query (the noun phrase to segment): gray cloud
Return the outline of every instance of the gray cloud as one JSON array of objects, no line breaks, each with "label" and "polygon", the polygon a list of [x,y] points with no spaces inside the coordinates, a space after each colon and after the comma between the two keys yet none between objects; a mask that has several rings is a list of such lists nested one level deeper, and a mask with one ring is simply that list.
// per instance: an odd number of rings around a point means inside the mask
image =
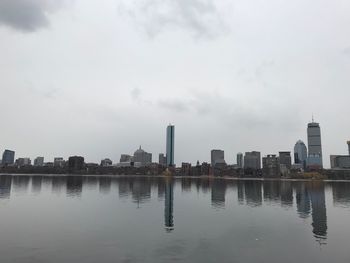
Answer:
[{"label": "gray cloud", "polygon": [[56,10],[62,4],[64,0],[0,0],[0,24],[5,25],[20,31],[27,32],[31,32],[44,27],[47,27],[49,24],[48,14]]},{"label": "gray cloud", "polygon": [[190,110],[190,106],[188,102],[178,99],[163,99],[158,101],[158,106],[164,109],[166,109],[177,112],[184,112]]},{"label": "gray cloud", "polygon": [[213,0],[147,0],[134,2],[127,1],[121,5],[121,10],[123,10],[135,20],[146,32],[151,37],[153,37],[172,28],[180,28],[191,32],[196,37],[213,38],[228,32],[228,26],[223,20],[223,16]]}]

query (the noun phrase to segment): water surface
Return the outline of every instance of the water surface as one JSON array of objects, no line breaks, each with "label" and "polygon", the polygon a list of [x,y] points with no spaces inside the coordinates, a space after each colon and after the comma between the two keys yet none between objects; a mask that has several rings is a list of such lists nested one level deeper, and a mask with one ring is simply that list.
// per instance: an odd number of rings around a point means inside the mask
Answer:
[{"label": "water surface", "polygon": [[9,262],[328,262],[350,262],[350,183],[338,182],[331,183],[313,182],[266,181],[183,178],[171,179],[160,177],[123,177],[85,176],[20,176],[0,175],[0,251],[2,263]]}]

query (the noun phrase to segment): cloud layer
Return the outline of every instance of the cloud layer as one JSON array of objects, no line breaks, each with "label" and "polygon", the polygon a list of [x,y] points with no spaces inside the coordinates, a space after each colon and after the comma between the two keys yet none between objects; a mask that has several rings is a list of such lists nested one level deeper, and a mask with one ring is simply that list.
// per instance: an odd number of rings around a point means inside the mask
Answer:
[{"label": "cloud layer", "polygon": [[186,30],[193,34],[194,37],[205,38],[211,38],[216,37],[228,31],[228,27],[223,19],[222,10],[213,0],[143,0],[139,1],[124,1],[120,8],[132,17],[139,26],[141,26],[150,37],[154,37],[159,34],[170,30],[179,29]]},{"label": "cloud layer", "polygon": [[0,0],[0,24],[5,25],[18,30],[26,32],[31,32],[49,25],[49,21],[48,14],[56,10],[63,2],[63,0]]}]

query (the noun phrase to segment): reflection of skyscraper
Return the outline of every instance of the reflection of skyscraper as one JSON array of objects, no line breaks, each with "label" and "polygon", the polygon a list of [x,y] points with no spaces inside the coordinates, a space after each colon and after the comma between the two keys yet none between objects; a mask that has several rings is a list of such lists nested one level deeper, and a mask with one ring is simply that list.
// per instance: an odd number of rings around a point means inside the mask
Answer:
[{"label": "reflection of skyscraper", "polygon": [[249,180],[244,182],[245,184],[245,194],[247,205],[254,206],[261,206],[262,204],[262,182],[260,181],[251,181]]},{"label": "reflection of skyscraper", "polygon": [[139,205],[140,203],[144,203],[146,201],[150,199],[151,195],[151,186],[150,182],[148,178],[134,178],[136,179],[132,180],[131,185],[132,196],[133,202],[137,203]]},{"label": "reflection of skyscraper", "polygon": [[350,207],[350,185],[349,183],[341,182],[334,182],[332,183],[333,201],[335,206],[340,206],[338,205],[345,207]]},{"label": "reflection of skyscraper", "polygon": [[173,200],[174,196],[173,189],[173,182],[171,178],[165,178],[165,208],[164,213],[165,227],[167,231],[171,231],[174,229],[173,212]]},{"label": "reflection of skyscraper", "polygon": [[282,181],[281,184],[281,204],[284,206],[292,206],[293,204],[293,191],[291,181]]},{"label": "reflection of skyscraper", "polygon": [[225,200],[226,188],[227,182],[224,180],[217,179],[213,181],[212,185],[211,194],[211,198],[212,206],[213,206],[217,208],[224,208],[225,206]]},{"label": "reflection of skyscraper", "polygon": [[295,191],[296,189],[296,197],[297,211],[300,218],[306,218],[310,216],[311,208],[310,196],[306,186],[304,182],[296,182]]},{"label": "reflection of skyscraper", "polygon": [[272,203],[276,203],[280,202],[281,195],[280,192],[281,188],[280,183],[282,182],[278,181],[264,181],[263,183],[264,201],[266,201]]},{"label": "reflection of skyscraper", "polygon": [[111,188],[111,178],[109,177],[100,177],[99,180],[99,189],[100,193],[104,193],[106,194],[110,192]]},{"label": "reflection of skyscraper", "polygon": [[41,192],[42,182],[43,176],[33,176],[32,179],[32,192],[35,193],[39,193]]},{"label": "reflection of skyscraper", "polygon": [[166,152],[167,166],[174,166],[174,145],[175,127],[172,125],[168,125],[167,129],[166,140]]},{"label": "reflection of skyscraper", "polygon": [[0,175],[0,198],[9,198],[11,193],[12,176],[10,175]]},{"label": "reflection of skyscraper", "polygon": [[237,189],[238,199],[238,203],[242,205],[244,204],[244,181],[239,180],[237,183]]},{"label": "reflection of skyscraper", "polygon": [[67,196],[72,197],[81,196],[82,190],[82,185],[83,181],[82,176],[67,176],[66,186],[66,190]]},{"label": "reflection of skyscraper", "polygon": [[313,182],[309,184],[308,183],[309,190],[310,188],[310,193],[312,209],[312,221],[313,231],[314,235],[316,238],[320,243],[327,238],[327,217],[326,213],[325,194],[325,187],[323,182]]}]

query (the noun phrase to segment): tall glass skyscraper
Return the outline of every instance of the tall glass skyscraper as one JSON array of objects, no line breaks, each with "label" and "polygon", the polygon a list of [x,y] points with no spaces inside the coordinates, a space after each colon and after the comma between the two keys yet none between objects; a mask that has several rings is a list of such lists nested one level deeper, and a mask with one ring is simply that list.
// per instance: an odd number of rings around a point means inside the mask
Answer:
[{"label": "tall glass skyscraper", "polygon": [[313,122],[309,123],[307,128],[308,144],[308,158],[307,163],[308,167],[323,168],[322,153],[321,137],[321,133],[319,123],[317,123],[313,121]]},{"label": "tall glass skyscraper", "polygon": [[174,125],[168,125],[166,135],[166,154],[167,166],[174,166],[174,143],[175,129]]},{"label": "tall glass skyscraper", "polygon": [[294,163],[297,164],[302,164],[305,169],[307,157],[307,150],[306,146],[303,141],[299,140],[298,140],[295,145],[294,148]]}]

